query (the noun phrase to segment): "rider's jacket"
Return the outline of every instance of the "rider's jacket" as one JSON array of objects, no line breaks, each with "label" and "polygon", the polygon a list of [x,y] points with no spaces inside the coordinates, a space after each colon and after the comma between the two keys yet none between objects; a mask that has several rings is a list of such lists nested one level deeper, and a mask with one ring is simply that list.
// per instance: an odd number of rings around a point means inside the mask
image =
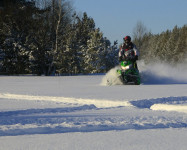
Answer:
[{"label": "rider's jacket", "polygon": [[123,43],[124,44],[120,47],[119,54],[118,55],[120,60],[124,60],[128,58],[126,56],[125,58],[125,54],[127,56],[128,55],[129,56],[138,58],[139,54],[139,52],[137,48],[136,49],[136,45],[131,42],[129,44]]}]

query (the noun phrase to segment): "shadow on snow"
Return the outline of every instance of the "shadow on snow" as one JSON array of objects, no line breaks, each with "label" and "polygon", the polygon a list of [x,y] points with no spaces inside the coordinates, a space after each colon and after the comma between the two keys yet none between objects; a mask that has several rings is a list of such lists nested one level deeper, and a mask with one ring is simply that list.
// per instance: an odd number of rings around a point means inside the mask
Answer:
[{"label": "shadow on snow", "polygon": [[[53,134],[57,133],[78,132],[92,132],[99,131],[122,130],[126,130],[133,129],[140,130],[147,129],[170,128],[187,128],[187,116],[180,117],[176,117],[170,116],[172,117],[156,116],[151,116],[151,114],[147,116],[131,116],[121,115],[117,116],[109,115],[103,115],[97,112],[97,110],[101,110],[92,105],[84,105],[78,107],[56,108],[36,109],[20,110],[14,111],[0,112],[0,136],[16,136],[20,135],[43,134]],[[152,99],[147,99],[134,101],[130,101],[130,103],[138,108],[150,108],[154,104],[159,104],[157,103],[166,104],[183,104],[187,102],[187,95],[182,97],[171,97]],[[90,110],[94,110],[95,113],[86,113]],[[71,113],[75,111],[77,113]]]},{"label": "shadow on snow", "polygon": [[183,96],[179,97],[167,97],[152,99],[147,99],[132,101],[130,101],[131,104],[139,108],[150,108],[152,105],[157,104],[182,104],[187,103],[187,96]]}]

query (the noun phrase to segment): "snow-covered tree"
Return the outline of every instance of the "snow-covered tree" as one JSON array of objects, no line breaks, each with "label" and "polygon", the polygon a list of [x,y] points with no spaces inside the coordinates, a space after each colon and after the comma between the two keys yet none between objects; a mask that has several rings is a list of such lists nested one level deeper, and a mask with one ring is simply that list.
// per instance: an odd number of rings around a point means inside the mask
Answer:
[{"label": "snow-covered tree", "polygon": [[28,73],[29,71],[28,67],[29,65],[29,58],[30,50],[28,46],[29,38],[29,28],[31,27],[32,23],[32,13],[33,12],[29,11],[34,9],[34,3],[30,2],[28,2],[21,0],[23,1],[14,1],[14,5],[9,4],[5,7],[1,13],[0,18],[1,22],[0,23],[1,28],[0,33],[1,37],[0,42],[2,50],[4,54],[4,56],[2,62],[2,71],[8,73],[12,74],[23,73]]},{"label": "snow-covered tree", "polygon": [[106,42],[106,46],[107,48],[105,50],[105,55],[103,60],[105,60],[105,72],[109,71],[109,70],[119,64],[118,59],[118,54],[119,50],[117,44],[118,44],[117,41],[114,41],[113,45],[111,45],[109,40],[106,40],[109,42]]},{"label": "snow-covered tree", "polygon": [[96,30],[89,33],[90,38],[87,42],[87,46],[84,54],[84,60],[85,66],[84,70],[88,73],[97,73],[99,72],[101,68],[100,69],[101,60],[100,56],[103,50],[103,47],[101,47],[102,45],[101,41],[103,37],[102,33],[98,30],[100,29],[96,29]]},{"label": "snow-covered tree", "polygon": [[145,60],[147,61],[145,62],[155,61],[155,59],[161,61],[168,62],[174,64],[175,64],[178,62],[183,62],[186,60],[187,54],[186,50],[187,44],[187,26],[185,25],[181,28],[180,28],[176,26],[172,29],[174,30],[168,30],[159,34],[154,35],[150,33],[143,36],[143,44],[140,49],[141,58]]}]

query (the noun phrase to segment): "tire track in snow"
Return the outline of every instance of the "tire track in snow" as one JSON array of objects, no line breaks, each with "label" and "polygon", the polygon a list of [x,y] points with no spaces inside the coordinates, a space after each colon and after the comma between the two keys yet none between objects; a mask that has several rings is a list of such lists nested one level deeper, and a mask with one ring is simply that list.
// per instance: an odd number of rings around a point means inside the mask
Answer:
[{"label": "tire track in snow", "polygon": [[23,95],[14,94],[4,93],[0,93],[0,98],[5,99],[25,100],[36,101],[47,101],[60,102],[66,104],[84,105],[94,105],[98,108],[118,107],[121,106],[133,106],[127,101],[113,101],[101,99],[88,99],[65,97],[59,97],[45,96],[41,96]]},{"label": "tire track in snow", "polygon": [[136,107],[139,108],[143,109],[144,108],[148,108],[152,110],[157,110],[174,111],[187,113],[187,96],[181,96],[179,97],[167,97],[152,99],[147,99],[132,101],[130,101],[131,104]]},{"label": "tire track in snow", "polygon": [[[152,99],[148,99],[132,101],[128,102],[114,101],[103,100],[83,99],[68,98],[62,97],[38,96],[21,95],[13,94],[0,94],[0,98],[20,100],[51,101],[65,103],[74,103],[76,107],[55,108],[35,109],[22,110],[12,111],[0,112],[0,136],[12,136],[30,134],[51,134],[55,133],[78,132],[93,132],[98,131],[121,130],[125,130],[134,129],[138,130],[143,129],[173,128],[187,128],[187,114],[176,115],[176,113],[170,113],[168,112],[162,113],[150,110],[152,106],[159,104],[186,104],[187,100],[187,96],[179,97],[171,97]],[[136,106],[134,107],[118,107],[120,106]],[[150,108],[143,110],[138,108]],[[101,109],[97,109],[100,107]]]},{"label": "tire track in snow", "polygon": [[[66,104],[70,104],[75,106],[92,105],[93,105],[98,108],[102,108],[121,107],[119,106],[126,107],[132,107],[134,106],[138,108],[148,108],[154,110],[161,110],[176,111],[183,112],[187,113],[187,105],[183,105],[186,104],[187,104],[187,96],[173,97],[167,97],[152,99],[147,99],[131,101],[116,101],[100,99],[84,99],[80,98],[62,97],[42,96],[23,95],[4,93],[0,93],[0,98],[7,99],[23,100],[36,101],[49,101],[58,102]],[[180,111],[181,109],[182,107],[182,111]],[[183,106],[179,105],[182,104]]]},{"label": "tire track in snow", "polygon": [[157,104],[182,104],[187,103],[187,96],[182,96],[178,97],[165,97],[161,98],[147,99],[132,101],[129,102],[134,106],[135,106],[139,108],[150,108],[152,105]]},{"label": "tire track in snow", "polygon": [[53,113],[53,111],[48,109],[44,110],[38,110],[38,113],[30,114],[28,109],[28,113],[19,113],[20,111],[14,115],[12,113],[10,116],[1,114],[0,119],[0,136],[12,136],[30,134],[52,134],[56,133],[77,132],[92,132],[99,131],[122,130],[126,130],[133,129],[137,130],[148,129],[171,128],[187,128],[187,114],[180,117],[175,115],[176,113],[171,114],[169,113],[160,114],[156,112],[152,112],[149,110],[140,111],[140,109],[134,108],[126,108],[124,107],[108,109],[97,109],[90,107],[90,109],[85,110],[81,111],[81,107],[79,112],[59,112],[57,111]]},{"label": "tire track in snow", "polygon": [[[50,114],[59,113],[65,113],[79,111],[89,110],[96,109],[95,105],[82,105],[84,106],[72,107],[56,108],[52,108],[36,109],[32,109],[22,110],[10,111],[0,112],[0,116],[3,117],[1,116],[5,117],[8,116],[8,117],[12,116],[27,115],[42,114],[46,114],[46,113]],[[0,123],[1,125],[1,121]]]}]

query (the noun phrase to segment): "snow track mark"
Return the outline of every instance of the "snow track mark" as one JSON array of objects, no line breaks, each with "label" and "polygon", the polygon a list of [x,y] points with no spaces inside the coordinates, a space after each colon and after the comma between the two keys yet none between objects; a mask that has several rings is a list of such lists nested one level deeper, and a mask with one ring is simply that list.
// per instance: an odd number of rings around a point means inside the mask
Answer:
[{"label": "snow track mark", "polygon": [[157,104],[187,104],[187,96],[182,96],[180,97],[167,97],[152,99],[144,99],[142,100],[130,101],[131,104],[139,108],[150,108],[152,105]]},{"label": "snow track mark", "polygon": [[146,110],[142,111],[140,110],[142,109],[123,107],[107,109],[97,109],[93,106],[83,106],[85,107],[80,107],[73,110],[69,111],[70,108],[65,108],[59,111],[59,109],[42,109],[32,110],[14,111],[14,113],[10,112],[1,112],[0,117],[0,136],[13,136],[29,134],[52,134],[56,133],[77,132],[91,132],[100,131],[121,130],[125,130],[134,129],[139,130],[146,129],[169,128],[187,128],[187,115],[179,117],[174,113],[171,114],[166,112],[160,114],[155,111]]},{"label": "snow track mark", "polygon": [[98,108],[116,107],[123,106],[133,106],[127,101],[113,101],[102,99],[88,99],[65,97],[60,97],[44,96],[40,96],[22,95],[14,94],[4,93],[0,93],[0,98],[7,99],[23,100],[40,101],[49,101],[58,102],[66,104],[72,104],[80,106],[81,105],[94,105]]},{"label": "snow track mark", "polygon": [[[125,130],[134,129],[139,130],[146,129],[169,128],[187,128],[187,114],[183,113],[179,114],[176,112],[153,111],[149,109],[153,109],[158,110],[152,106],[161,105],[176,105],[174,106],[183,105],[185,108],[187,101],[187,96],[175,97],[168,97],[153,99],[147,99],[132,101],[112,101],[100,99],[101,100],[87,99],[79,99],[62,97],[40,96],[19,95],[13,94],[0,94],[0,99],[12,99],[18,102],[21,100],[27,100],[42,101],[47,104],[49,101],[61,103],[69,105],[70,103],[72,107],[53,108],[17,110],[13,111],[4,111],[0,112],[0,136],[13,136],[29,134],[52,134],[56,133],[77,132],[91,132],[100,131],[121,130]],[[130,107],[118,107],[120,106],[132,106]],[[149,108],[147,109],[141,109],[143,108]]]},{"label": "snow track mark", "polygon": [[148,108],[154,110],[159,110],[174,111],[187,113],[187,96],[182,96],[180,97],[168,97],[152,99],[146,99],[134,101],[130,101],[130,103],[134,106],[138,108]]}]

